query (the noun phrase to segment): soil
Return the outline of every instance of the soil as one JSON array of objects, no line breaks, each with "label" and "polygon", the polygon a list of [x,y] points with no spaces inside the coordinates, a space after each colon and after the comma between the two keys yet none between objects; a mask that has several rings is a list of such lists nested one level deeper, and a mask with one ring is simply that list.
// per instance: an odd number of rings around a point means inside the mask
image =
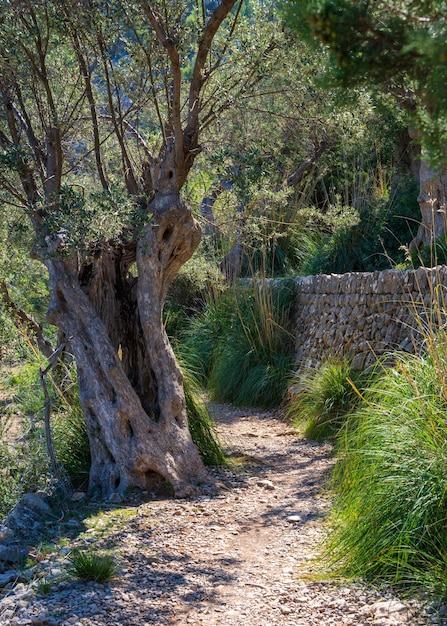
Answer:
[{"label": "soil", "polygon": [[[121,503],[104,514],[94,526],[83,520],[83,532],[75,515],[63,522],[76,530],[65,545],[47,555],[40,549],[39,562],[30,569],[31,581],[17,584],[0,599],[0,624],[7,626],[43,625],[122,626],[168,625],[247,626],[360,626],[364,625],[387,626],[445,623],[435,609],[416,600],[402,600],[387,590],[351,583],[341,584],[311,580],[317,549],[327,530],[325,518],[331,504],[324,486],[333,463],[330,446],[305,441],[283,420],[280,412],[262,412],[215,405],[214,410],[220,436],[232,453],[236,463],[233,469],[212,470],[219,484],[219,492],[184,501],[148,494],[144,503]],[[119,564],[117,576],[109,583],[81,582],[64,575],[67,555],[74,546],[113,550]]]}]

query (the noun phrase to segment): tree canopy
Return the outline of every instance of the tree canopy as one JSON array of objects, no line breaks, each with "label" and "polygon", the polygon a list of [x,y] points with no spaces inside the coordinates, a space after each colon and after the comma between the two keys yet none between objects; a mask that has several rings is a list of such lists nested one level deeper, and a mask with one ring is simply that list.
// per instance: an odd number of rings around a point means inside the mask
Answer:
[{"label": "tree canopy", "polygon": [[289,0],[284,3],[290,24],[309,41],[318,40],[330,51],[333,64],[331,77],[344,88],[365,85],[374,90],[378,86],[392,94],[402,108],[409,112],[411,121],[421,134],[425,145],[429,148],[431,159],[440,164],[446,161],[447,110],[447,18],[445,2],[416,0],[370,2],[366,0],[355,2],[328,0],[306,0],[302,3]]}]

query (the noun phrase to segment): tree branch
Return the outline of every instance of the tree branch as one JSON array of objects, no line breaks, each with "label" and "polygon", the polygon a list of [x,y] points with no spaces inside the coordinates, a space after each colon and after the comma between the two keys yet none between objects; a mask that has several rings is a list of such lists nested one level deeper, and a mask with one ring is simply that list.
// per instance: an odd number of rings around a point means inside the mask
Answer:
[{"label": "tree branch", "polygon": [[116,137],[120,146],[121,156],[123,164],[124,176],[126,184],[127,190],[130,194],[136,194],[139,190],[130,160],[126,148],[124,140],[124,134],[122,130],[122,124],[120,119],[118,119],[115,113],[112,90],[112,82],[110,74],[106,48],[101,34],[98,30],[97,35],[98,43],[100,48],[102,63],[103,65],[110,116],[112,122]]},{"label": "tree branch", "polygon": [[56,457],[51,430],[50,422],[51,414],[51,399],[48,391],[48,387],[45,378],[49,371],[56,365],[60,355],[66,346],[66,341],[59,345],[55,351],[48,357],[50,363],[43,371],[40,367],[39,373],[45,401],[45,415],[44,420],[46,444],[49,457],[53,473],[64,493],[69,495],[73,493],[73,489],[69,479],[60,467]]},{"label": "tree branch", "polygon": [[[188,120],[184,135],[184,139],[185,147],[192,150],[197,149],[198,139],[199,125],[200,103],[199,98],[205,79],[203,72],[211,47],[213,39],[220,26],[238,0],[222,0],[210,18],[205,26],[198,50],[193,70],[189,92],[189,101]],[[232,27],[232,32],[235,26],[242,2],[239,0],[240,3],[236,17]]]},{"label": "tree branch", "polygon": [[108,190],[109,187],[102,161],[101,150],[101,144],[98,123],[98,118],[96,110],[96,104],[93,92],[91,78],[91,72],[88,67],[87,62],[82,51],[80,41],[75,31],[72,34],[73,43],[82,75],[84,79],[86,96],[89,103],[94,144],[94,150],[96,165],[101,184],[104,190]]},{"label": "tree branch", "polygon": [[172,95],[169,99],[170,113],[170,123],[172,127],[174,135],[174,144],[176,159],[176,166],[182,170],[184,161],[183,142],[183,132],[181,120],[181,90],[182,80],[179,53],[172,40],[167,34],[165,29],[162,24],[159,16],[145,0],[140,0],[143,10],[147,17],[159,41],[166,50],[170,60],[172,75]]}]

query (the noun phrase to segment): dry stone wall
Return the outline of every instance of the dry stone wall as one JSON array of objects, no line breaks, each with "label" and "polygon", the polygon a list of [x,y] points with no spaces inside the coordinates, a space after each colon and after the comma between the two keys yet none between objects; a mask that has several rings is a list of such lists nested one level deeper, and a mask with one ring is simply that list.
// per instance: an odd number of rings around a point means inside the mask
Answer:
[{"label": "dry stone wall", "polygon": [[[435,268],[420,268],[415,271],[390,270],[367,273],[351,273],[340,275],[320,275],[297,279],[296,319],[297,335],[296,345],[297,367],[315,365],[331,355],[347,356],[355,367],[361,368],[372,364],[377,358],[396,349],[411,352],[417,350],[423,340],[420,323],[430,324],[430,319],[439,324],[437,317],[447,294],[447,266],[440,266]],[[434,307],[436,301],[440,306]]]}]

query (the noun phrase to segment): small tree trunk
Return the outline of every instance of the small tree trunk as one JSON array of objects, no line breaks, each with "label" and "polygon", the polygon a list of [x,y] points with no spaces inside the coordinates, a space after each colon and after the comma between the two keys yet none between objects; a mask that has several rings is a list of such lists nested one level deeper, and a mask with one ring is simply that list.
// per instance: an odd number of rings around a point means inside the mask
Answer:
[{"label": "small tree trunk", "polygon": [[420,162],[419,181],[420,186],[418,200],[421,212],[421,221],[418,231],[416,235],[409,245],[410,249],[424,245],[428,245],[434,242],[434,240],[446,232],[447,228],[447,218],[446,214],[447,200],[447,174],[438,174],[431,169],[423,157]]},{"label": "small tree trunk", "polygon": [[152,221],[145,228],[136,253],[138,280],[128,276],[129,256],[125,261],[126,251],[107,248],[80,271],[66,260],[50,257],[45,260],[49,271],[51,300],[49,320],[61,328],[68,339],[77,363],[79,395],[86,422],[92,457],[89,492],[106,498],[113,492],[124,493],[129,489],[154,489],[154,478],[162,477],[172,484],[176,497],[185,497],[195,492],[198,484],[206,479],[206,471],[189,433],[182,382],[182,375],[163,327],[162,312],[169,284],[181,265],[190,257],[200,240],[200,229],[177,194],[157,195],[150,206]]}]

